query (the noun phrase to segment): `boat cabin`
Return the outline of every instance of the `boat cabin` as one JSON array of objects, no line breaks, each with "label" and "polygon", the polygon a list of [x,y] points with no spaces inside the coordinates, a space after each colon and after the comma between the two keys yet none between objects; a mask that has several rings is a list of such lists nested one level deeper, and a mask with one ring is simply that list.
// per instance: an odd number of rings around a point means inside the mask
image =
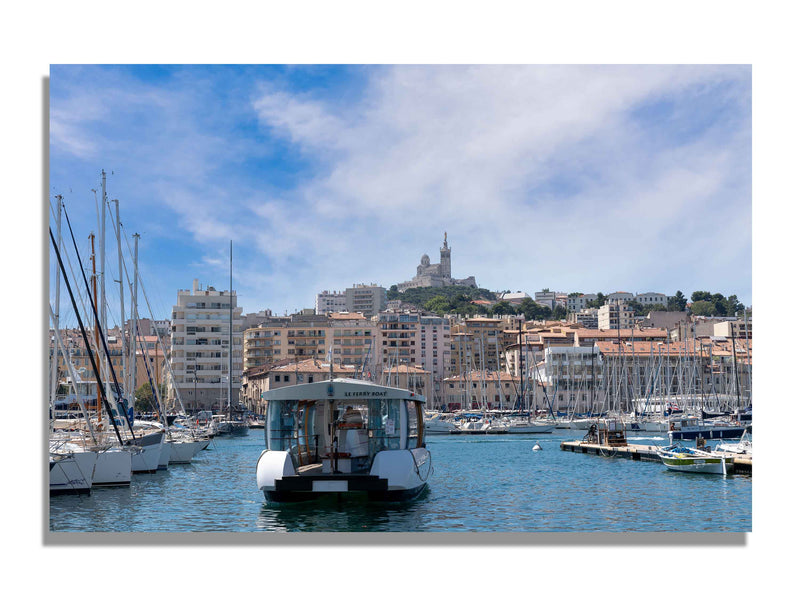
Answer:
[{"label": "boat cabin", "polygon": [[424,397],[406,390],[381,386],[357,380],[335,379],[328,381],[287,387],[263,393],[262,397],[267,403],[265,427],[266,451],[287,451],[297,474],[314,469],[326,473],[368,473],[377,454],[382,451],[424,448]]}]

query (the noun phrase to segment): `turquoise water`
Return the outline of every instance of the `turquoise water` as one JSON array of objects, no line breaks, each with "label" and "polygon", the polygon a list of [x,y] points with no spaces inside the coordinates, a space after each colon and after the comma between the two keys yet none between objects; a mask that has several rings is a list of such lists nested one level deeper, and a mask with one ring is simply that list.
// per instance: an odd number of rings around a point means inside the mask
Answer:
[{"label": "turquoise water", "polygon": [[[255,464],[264,445],[263,430],[251,430],[246,437],[217,438],[188,465],[171,465],[168,471],[150,475],[134,475],[130,488],[96,489],[88,496],[63,496],[50,498],[50,531],[91,532],[248,532],[260,531],[413,532],[748,532],[752,530],[752,477],[741,475],[728,476],[676,473],[659,464],[560,451],[559,441],[579,439],[583,432],[560,430],[548,435],[432,436],[427,440],[435,468],[427,491],[415,501],[403,503],[338,502],[331,498],[291,505],[269,505],[255,486]],[[666,444],[667,439],[643,435],[628,437],[632,444]],[[544,449],[535,453],[530,449],[538,442]]]}]

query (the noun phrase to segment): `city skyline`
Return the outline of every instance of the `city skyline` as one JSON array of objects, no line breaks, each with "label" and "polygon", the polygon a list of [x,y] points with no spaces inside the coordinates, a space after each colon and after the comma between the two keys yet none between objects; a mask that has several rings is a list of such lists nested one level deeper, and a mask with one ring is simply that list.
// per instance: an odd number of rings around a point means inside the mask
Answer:
[{"label": "city skyline", "polygon": [[[140,232],[140,267],[155,310],[170,310],[179,289],[190,289],[193,280],[227,290],[229,240],[233,238],[233,286],[246,313],[269,308],[276,314],[313,307],[316,293],[373,281],[385,287],[410,279],[423,253],[435,257],[447,230],[455,278],[474,274],[481,288],[533,292],[545,288],[566,292],[683,292],[687,299],[695,289],[736,295],[746,306],[752,304],[751,75],[750,66],[482,66],[478,67],[308,66],[52,66],[50,82],[50,195],[62,194],[78,240],[98,229],[93,189],[100,190],[100,169],[108,173],[108,199],[118,198],[125,232]],[[115,245],[107,224],[109,253]]]}]

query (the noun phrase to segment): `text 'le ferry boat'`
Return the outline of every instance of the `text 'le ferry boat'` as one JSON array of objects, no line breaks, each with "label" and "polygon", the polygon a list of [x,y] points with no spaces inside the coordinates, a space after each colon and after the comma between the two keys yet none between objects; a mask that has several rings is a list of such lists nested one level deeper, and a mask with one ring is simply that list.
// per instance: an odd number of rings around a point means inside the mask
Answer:
[{"label": "text 'le ferry boat'", "polygon": [[432,472],[431,455],[424,442],[424,396],[405,390],[352,379],[332,379],[326,381],[284,387],[263,393],[262,398],[267,401],[265,432],[266,447],[257,463],[257,485],[268,501],[283,502],[310,499],[328,494],[366,494],[370,500],[411,500],[423,491]]}]

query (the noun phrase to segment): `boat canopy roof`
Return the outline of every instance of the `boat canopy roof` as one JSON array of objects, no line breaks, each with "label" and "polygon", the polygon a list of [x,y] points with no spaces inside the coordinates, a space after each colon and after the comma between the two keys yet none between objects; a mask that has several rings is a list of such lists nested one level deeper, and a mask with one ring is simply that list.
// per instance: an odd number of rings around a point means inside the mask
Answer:
[{"label": "boat canopy roof", "polygon": [[377,399],[391,399],[406,400],[425,403],[425,396],[404,389],[378,385],[370,382],[346,378],[333,378],[335,379],[312,383],[287,386],[262,393],[262,399],[267,401],[320,400],[338,400],[363,401]]}]

